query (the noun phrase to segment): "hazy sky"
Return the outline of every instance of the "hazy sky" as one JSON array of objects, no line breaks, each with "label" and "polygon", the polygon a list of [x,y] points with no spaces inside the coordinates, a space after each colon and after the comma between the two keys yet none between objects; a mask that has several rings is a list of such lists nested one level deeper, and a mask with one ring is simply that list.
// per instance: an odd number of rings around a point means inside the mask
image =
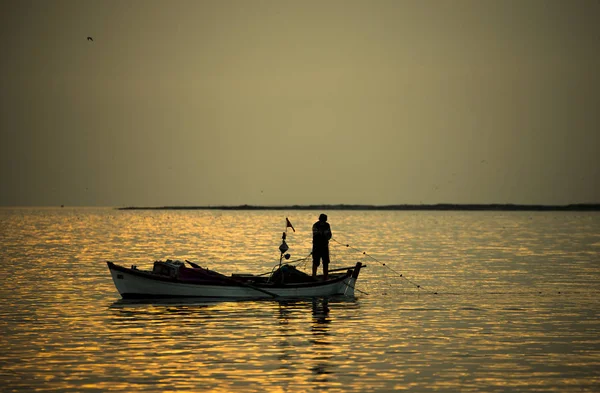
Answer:
[{"label": "hazy sky", "polygon": [[275,1],[242,0],[188,1],[44,1],[0,0],[0,205],[167,205],[308,204],[499,203],[562,204],[600,201],[600,1],[475,0]]}]

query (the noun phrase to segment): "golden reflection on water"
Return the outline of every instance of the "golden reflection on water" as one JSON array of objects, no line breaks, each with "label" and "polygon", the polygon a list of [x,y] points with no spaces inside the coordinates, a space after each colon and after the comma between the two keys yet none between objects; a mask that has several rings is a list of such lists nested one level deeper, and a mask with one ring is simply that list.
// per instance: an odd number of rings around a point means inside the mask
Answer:
[{"label": "golden reflection on water", "polygon": [[[178,368],[167,371],[170,379],[185,381],[192,386],[204,386],[219,392],[243,387],[247,391],[259,391],[267,384],[277,385],[278,381],[302,389],[316,382],[326,382],[333,368],[332,359],[341,354],[341,349],[335,346],[329,328],[331,322],[329,301],[322,299],[311,301],[281,302],[255,302],[177,305],[130,304],[126,302],[119,302],[113,305],[108,326],[118,334],[118,344],[113,350],[113,355],[127,360],[119,372],[123,374],[134,374],[141,364],[154,370],[146,377],[158,380],[168,364],[168,359],[177,358]],[[332,307],[339,307],[348,304],[337,302]],[[147,329],[148,322],[152,324],[152,331]],[[148,365],[149,355],[155,360]],[[297,369],[298,364],[303,364],[302,370]],[[284,386],[281,391],[288,391]]]},{"label": "golden reflection on water", "polygon": [[[281,236],[288,215],[297,230],[288,237],[292,259],[303,259],[310,251],[310,227],[320,212],[117,211],[110,209],[64,209],[0,209],[1,239],[0,294],[4,300],[0,305],[0,378],[10,391],[187,391],[302,392],[309,391],[380,392],[405,389],[486,392],[496,390],[592,391],[600,382],[599,253],[600,215],[463,213],[457,212],[331,212],[329,216],[336,241],[332,243],[333,267],[353,265],[358,260],[368,263],[356,287],[370,294],[351,299],[242,302],[177,301],[133,302],[119,300],[104,260],[149,267],[155,259],[188,259],[222,272],[267,273],[278,261]],[[420,290],[399,276],[398,272],[421,286]]]}]

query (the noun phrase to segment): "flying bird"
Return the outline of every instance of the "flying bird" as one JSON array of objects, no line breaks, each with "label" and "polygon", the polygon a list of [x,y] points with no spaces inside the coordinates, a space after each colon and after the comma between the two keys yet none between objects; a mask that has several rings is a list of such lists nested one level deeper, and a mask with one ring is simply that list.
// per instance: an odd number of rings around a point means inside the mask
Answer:
[{"label": "flying bird", "polygon": [[93,38],[90,36],[88,36],[87,39],[89,41],[93,41]]}]

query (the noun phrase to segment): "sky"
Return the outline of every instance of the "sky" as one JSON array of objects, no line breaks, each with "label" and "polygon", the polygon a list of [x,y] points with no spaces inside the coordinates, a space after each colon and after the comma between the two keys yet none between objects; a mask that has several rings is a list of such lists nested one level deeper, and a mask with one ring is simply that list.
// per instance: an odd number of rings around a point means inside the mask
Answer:
[{"label": "sky", "polygon": [[0,206],[123,206],[218,205],[504,203],[527,204],[600,203],[600,1],[478,0],[271,1],[251,0],[193,0],[55,1],[0,0]]}]

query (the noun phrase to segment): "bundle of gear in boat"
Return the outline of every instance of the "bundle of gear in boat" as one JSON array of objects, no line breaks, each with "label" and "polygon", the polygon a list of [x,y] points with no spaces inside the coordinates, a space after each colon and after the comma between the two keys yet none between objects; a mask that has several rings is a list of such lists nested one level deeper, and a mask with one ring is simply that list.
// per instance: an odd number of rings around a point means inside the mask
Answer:
[{"label": "bundle of gear in boat", "polygon": [[[192,262],[166,259],[166,261],[155,261],[153,267],[152,274],[168,277],[180,281],[187,282],[226,281],[233,279],[249,282],[270,283],[276,284],[287,283],[294,283],[315,282],[317,279],[299,270],[294,265],[283,264],[277,267],[272,273],[267,273],[262,275],[244,274],[234,274],[227,276],[207,268],[204,268]],[[185,263],[186,262],[192,267],[187,267]]]}]

